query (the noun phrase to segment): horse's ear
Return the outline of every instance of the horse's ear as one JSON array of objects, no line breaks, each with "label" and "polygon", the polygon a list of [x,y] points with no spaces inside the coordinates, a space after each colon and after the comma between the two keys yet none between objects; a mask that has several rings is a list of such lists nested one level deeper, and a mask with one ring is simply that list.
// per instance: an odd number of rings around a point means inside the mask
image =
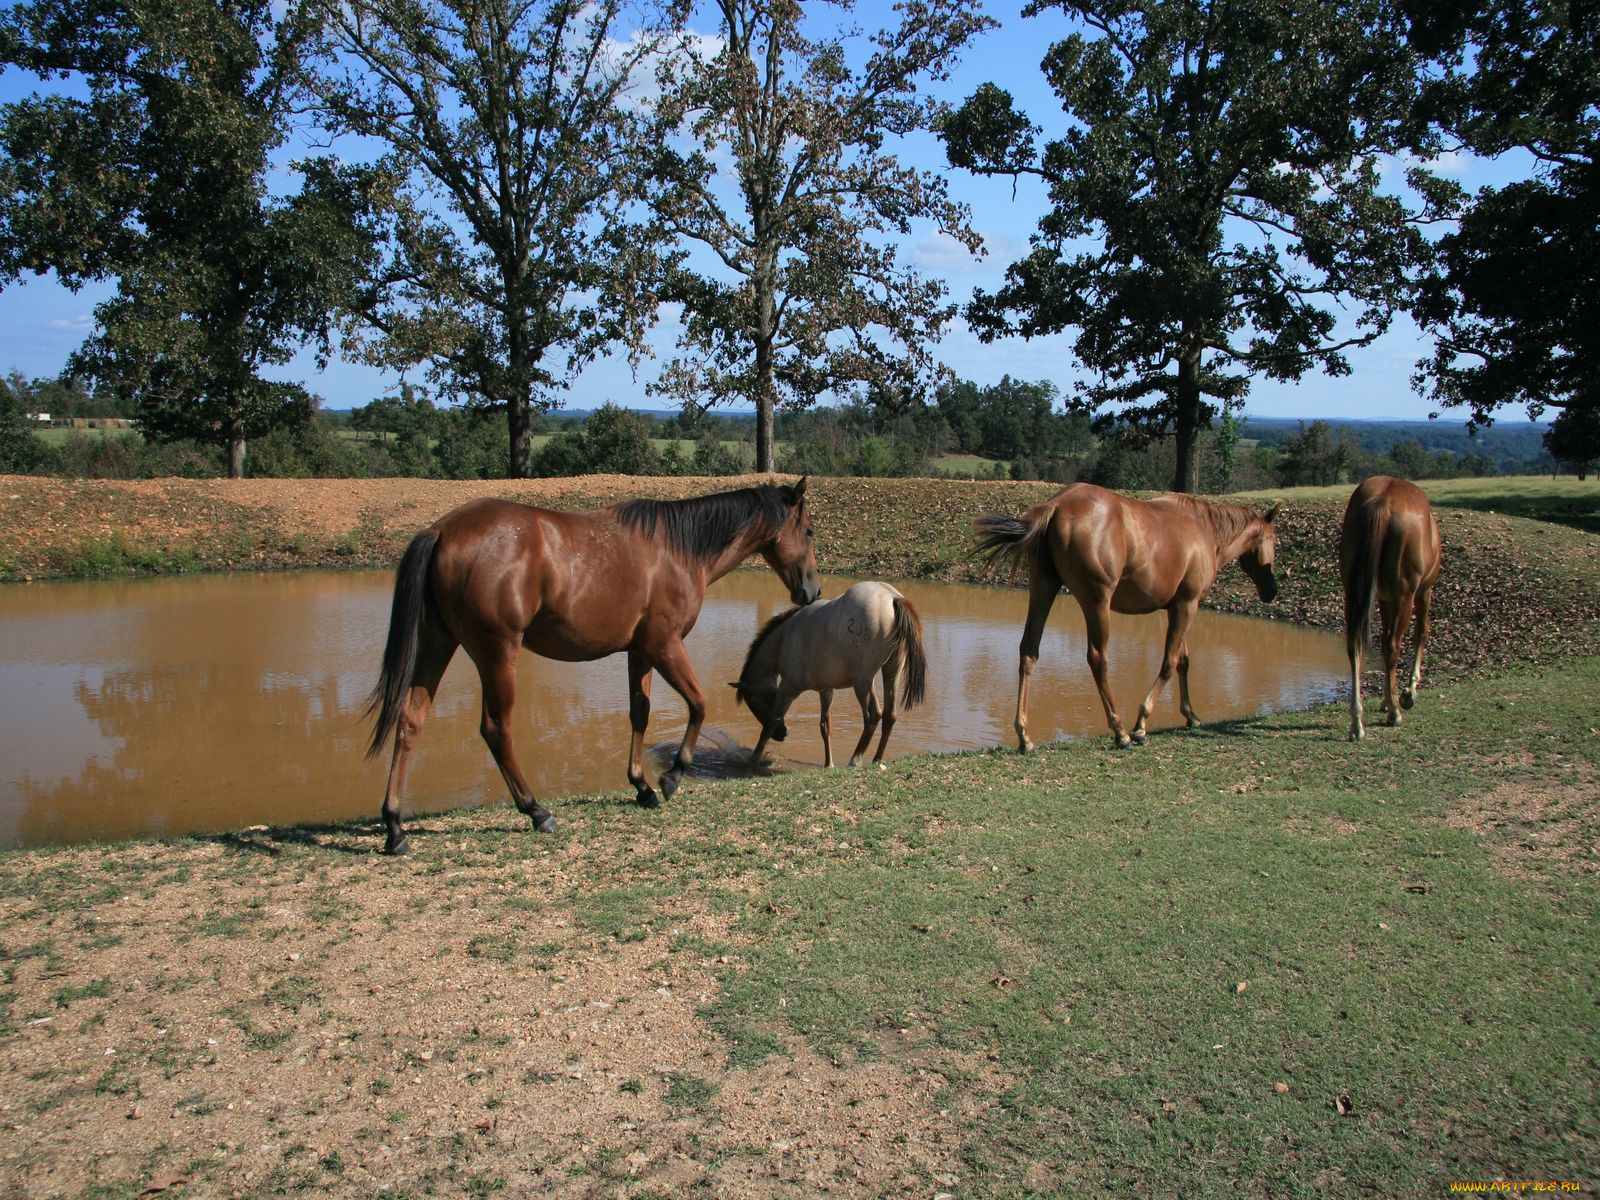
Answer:
[{"label": "horse's ear", "polygon": [[1281,506],[1281,502],[1275,502],[1264,516],[1263,520],[1270,524],[1274,522]]},{"label": "horse's ear", "polygon": [[797,505],[803,500],[807,486],[808,476],[802,476],[799,482],[793,488],[794,501]]}]

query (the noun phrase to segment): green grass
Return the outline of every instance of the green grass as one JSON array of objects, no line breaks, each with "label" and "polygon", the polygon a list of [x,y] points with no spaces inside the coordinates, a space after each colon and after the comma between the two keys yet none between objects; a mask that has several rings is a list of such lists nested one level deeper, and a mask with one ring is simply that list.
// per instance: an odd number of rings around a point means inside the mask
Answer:
[{"label": "green grass", "polygon": [[[1052,747],[1026,759],[1008,752],[964,755],[807,780],[825,811],[848,811],[860,824],[822,828],[809,855],[796,827],[766,853],[807,865],[771,871],[764,900],[742,919],[747,969],[727,975],[713,1018],[739,1047],[755,1032],[790,1026],[833,1056],[892,1054],[906,1034],[951,1053],[998,1061],[1003,1093],[969,1136],[975,1194],[1028,1194],[1016,1182],[1039,1163],[1065,1194],[1147,1194],[1182,1183],[1183,1195],[1231,1195],[1246,1180],[1271,1195],[1443,1193],[1452,1178],[1594,1179],[1600,1163],[1600,1025],[1592,1019],[1600,962],[1594,951],[1595,876],[1530,855],[1531,882],[1507,878],[1482,838],[1443,823],[1454,802],[1525,774],[1526,755],[1600,773],[1600,744],[1571,732],[1593,727],[1600,663],[1425,694],[1406,726],[1349,746],[1340,708],[1159,735],[1144,752],[1116,755],[1095,742]],[[760,806],[785,807],[802,785],[785,781]]]},{"label": "green grass", "polygon": [[[1600,532],[1600,477],[1582,481],[1571,475],[1559,477],[1539,476],[1497,476],[1448,480],[1425,480],[1418,483],[1436,506],[1461,508],[1552,522],[1591,532]],[[1346,500],[1354,488],[1349,483],[1327,487],[1266,489],[1238,494],[1247,498],[1285,497],[1296,500]]]}]

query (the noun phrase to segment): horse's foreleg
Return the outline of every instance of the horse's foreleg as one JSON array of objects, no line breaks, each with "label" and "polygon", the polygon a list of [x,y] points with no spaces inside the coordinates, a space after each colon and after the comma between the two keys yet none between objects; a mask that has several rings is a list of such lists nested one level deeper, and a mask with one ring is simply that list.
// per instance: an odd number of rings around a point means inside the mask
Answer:
[{"label": "horse's foreleg", "polygon": [[670,799],[677,789],[682,775],[692,765],[694,752],[704,722],[706,711],[705,697],[690,664],[686,649],[680,639],[675,639],[653,664],[664,680],[683,698],[689,713],[685,732],[671,767],[659,780],[663,799]]},{"label": "horse's foreleg", "polygon": [[633,651],[628,652],[628,673],[631,737],[627,774],[629,781],[636,789],[636,803],[645,808],[657,808],[661,799],[647,781],[643,769],[644,739],[650,713],[651,665],[643,656]]},{"label": "horse's foreleg", "polygon": [[1018,691],[1014,727],[1017,735],[1019,753],[1028,753],[1034,746],[1027,733],[1029,694],[1032,674],[1037,662],[1043,631],[1061,585],[1053,567],[1044,561],[1036,560],[1030,573],[1029,606],[1019,650]]},{"label": "horse's foreleg", "polygon": [[1169,612],[1169,621],[1162,662],[1156,679],[1139,708],[1136,723],[1131,736],[1133,742],[1142,745],[1148,742],[1147,723],[1157,699],[1178,667],[1183,655],[1188,629],[1194,617],[1198,601],[1176,605]]},{"label": "horse's foreleg", "polygon": [[555,819],[535,798],[516,760],[511,733],[511,724],[515,693],[515,668],[520,645],[516,640],[473,656],[478,665],[483,694],[483,708],[480,731],[519,811],[528,816],[537,832],[553,832],[556,827]]},{"label": "horse's foreleg", "polygon": [[393,752],[381,811],[386,830],[385,854],[407,855],[411,848],[401,822],[404,788],[410,758],[430,711],[440,680],[455,651],[456,643],[441,633],[431,631],[425,626],[420,636],[417,659],[396,731]]},{"label": "horse's foreleg", "polygon": [[1400,698],[1402,707],[1408,709],[1412,707],[1419,691],[1422,673],[1424,650],[1431,632],[1431,614],[1432,584],[1423,587],[1417,594],[1414,624],[1415,652],[1409,687],[1402,691]]},{"label": "horse's foreleg", "polygon": [[1189,685],[1189,673],[1190,659],[1186,637],[1180,651],[1177,667],[1180,695],[1180,708],[1188,727],[1192,728],[1199,723],[1197,716],[1192,706]]}]

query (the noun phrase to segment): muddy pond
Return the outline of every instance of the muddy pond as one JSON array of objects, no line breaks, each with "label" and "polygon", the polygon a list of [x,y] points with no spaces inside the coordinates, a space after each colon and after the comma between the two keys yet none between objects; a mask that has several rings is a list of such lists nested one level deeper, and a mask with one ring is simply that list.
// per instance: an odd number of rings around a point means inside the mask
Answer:
[{"label": "muddy pond", "polygon": [[[378,816],[386,763],[363,758],[369,727],[360,719],[386,636],[391,584],[389,572],[224,576],[0,587],[0,849]],[[899,585],[923,614],[929,670],[927,703],[901,717],[889,745],[888,759],[919,753],[1012,746],[1017,649],[1026,606],[1024,589],[912,583]],[[623,657],[584,664],[559,663],[522,656],[515,724],[520,761],[539,796],[610,794],[626,802],[627,692]],[[1203,612],[1191,637],[1193,701],[1203,721],[1298,708],[1337,697],[1345,680],[1342,638],[1289,625]],[[687,648],[710,701],[697,774],[749,774],[756,724],[728,687],[759,624],[788,604],[780,583],[763,569],[738,571],[713,585]],[[418,812],[509,801],[478,732],[479,691],[470,662],[459,652],[446,676],[410,776],[411,806]],[[1110,736],[1086,666],[1081,614],[1065,595],[1056,606],[1044,641],[1030,705],[1030,733],[1037,740]],[[1114,693],[1129,722],[1158,667],[1165,618],[1116,617],[1110,649]],[[793,708],[773,770],[821,768],[817,697],[811,693]],[[657,679],[648,742],[660,757],[682,735],[683,702]],[[835,757],[846,759],[861,729],[854,697],[840,692],[832,709]],[[1174,682],[1156,709],[1153,729],[1180,724]],[[837,595],[850,581],[828,578],[823,595]],[[692,803],[692,782],[675,802]]]}]

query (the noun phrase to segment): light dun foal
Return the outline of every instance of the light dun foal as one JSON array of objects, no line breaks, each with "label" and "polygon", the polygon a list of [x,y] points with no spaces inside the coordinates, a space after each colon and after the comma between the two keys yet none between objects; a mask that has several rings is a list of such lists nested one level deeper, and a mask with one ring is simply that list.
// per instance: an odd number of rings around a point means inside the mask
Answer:
[{"label": "light dun foal", "polygon": [[[860,582],[832,600],[784,611],[767,622],[750,646],[738,683],[733,684],[740,702],[747,704],[763,728],[751,758],[759,761],[769,740],[782,741],[788,736],[784,717],[792,702],[805,691],[818,691],[821,703],[820,723],[826,767],[833,767],[829,715],[834,689],[852,687],[863,712],[864,730],[849,763],[858,766],[881,720],[882,733],[873,761],[880,762],[896,719],[896,683],[902,682],[900,699],[906,710],[918,705],[924,697],[926,666],[920,617],[907,599],[892,586],[878,582]],[[882,714],[875,691],[875,677],[881,673],[883,688]]]}]

